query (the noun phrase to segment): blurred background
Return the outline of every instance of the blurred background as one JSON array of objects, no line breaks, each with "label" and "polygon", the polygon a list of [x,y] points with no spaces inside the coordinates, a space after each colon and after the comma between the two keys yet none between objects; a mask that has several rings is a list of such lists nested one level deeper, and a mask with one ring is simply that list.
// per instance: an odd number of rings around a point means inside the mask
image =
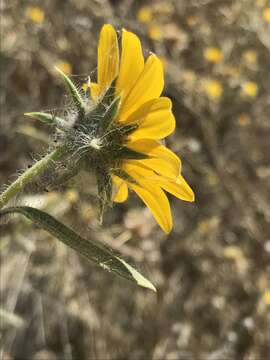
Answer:
[{"label": "blurred background", "polygon": [[183,174],[196,192],[196,203],[190,204],[171,198],[175,226],[169,237],[162,233],[143,204],[134,195],[123,205],[117,205],[106,213],[103,226],[98,225],[95,181],[91,177],[76,179],[84,186],[66,186],[58,191],[45,192],[46,178],[30,187],[17,201],[44,209],[87,237],[101,241],[120,252],[157,286],[157,294],[140,288],[105,271],[84,259],[19,216],[0,224],[1,287],[1,359],[26,359],[43,360],[66,359],[169,359],[208,359],[215,360],[236,359],[257,360],[270,358],[270,206],[270,121],[270,3],[266,0],[168,0],[146,1],[124,0],[81,0],[49,1],[1,0],[1,73],[0,184],[6,184],[45,152],[53,139],[52,129],[23,116],[23,112],[51,110],[60,115],[70,103],[62,83],[54,71],[55,64],[69,75],[80,87],[89,74],[94,79],[96,75],[96,47],[101,26],[108,21],[119,30],[124,27],[134,32],[141,38],[146,56],[152,51],[162,58],[166,75],[165,95],[172,99],[178,128],[166,143],[183,159]]}]

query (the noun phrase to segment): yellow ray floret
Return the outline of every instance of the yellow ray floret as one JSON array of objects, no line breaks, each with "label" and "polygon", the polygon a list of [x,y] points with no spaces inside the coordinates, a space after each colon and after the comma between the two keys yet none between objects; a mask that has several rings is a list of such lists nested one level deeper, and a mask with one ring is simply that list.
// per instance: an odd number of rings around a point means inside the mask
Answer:
[{"label": "yellow ray floret", "polygon": [[162,139],[169,135],[174,131],[175,127],[175,119],[172,112],[172,107],[171,100],[165,97],[161,97],[156,99],[153,99],[145,103],[136,111],[130,115],[126,121],[128,123],[135,123],[139,125],[137,130],[130,135],[130,140],[136,140],[144,138],[153,139]]},{"label": "yellow ray floret", "polygon": [[156,183],[157,177],[152,171],[139,165],[127,161],[123,166],[123,168],[130,177],[136,182],[129,182],[128,185],[132,190],[134,190],[141,199],[151,211],[157,222],[166,233],[170,232],[172,228],[172,217],[171,213],[170,206],[168,199],[161,187]]},{"label": "yellow ray floret", "polygon": [[154,140],[148,139],[142,139],[126,144],[129,148],[136,151],[140,153],[147,154],[148,158],[140,160],[130,160],[153,170],[157,173],[161,175],[166,176],[173,179],[176,179],[180,172],[181,168],[181,163],[179,157],[166,147]]},{"label": "yellow ray floret", "polygon": [[112,177],[114,187],[113,191],[113,201],[116,202],[120,203],[126,201],[128,196],[128,187],[126,182],[122,179],[117,176],[113,176],[113,179]]},{"label": "yellow ray floret", "polygon": [[106,87],[110,85],[113,80],[115,79],[118,74],[119,68],[119,57],[118,42],[117,35],[114,29],[111,25],[107,24],[108,25],[104,25],[101,31],[99,44],[98,47],[98,78],[99,92],[101,93]]},{"label": "yellow ray floret", "polygon": [[124,100],[134,86],[144,68],[144,59],[140,41],[138,37],[134,34],[123,29],[122,32],[122,44],[121,61],[121,65],[116,85],[117,91],[118,93],[122,93],[122,101]]},{"label": "yellow ray floret", "polygon": [[135,111],[143,104],[150,100],[159,98],[163,89],[164,85],[163,70],[163,66],[161,60],[155,55],[153,54],[149,56],[141,73],[133,87],[122,101],[122,105],[120,109],[119,117],[119,121],[124,121]]}]

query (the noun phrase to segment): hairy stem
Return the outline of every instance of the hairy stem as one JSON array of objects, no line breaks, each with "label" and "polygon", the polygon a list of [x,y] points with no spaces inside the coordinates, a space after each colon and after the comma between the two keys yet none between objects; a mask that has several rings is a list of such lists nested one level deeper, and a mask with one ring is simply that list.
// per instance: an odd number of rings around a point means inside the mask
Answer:
[{"label": "hairy stem", "polygon": [[30,182],[34,180],[38,176],[42,174],[53,162],[58,160],[65,154],[65,149],[62,147],[55,150],[48,154],[28,169],[13,182],[0,196],[0,209],[2,208],[15,196]]}]

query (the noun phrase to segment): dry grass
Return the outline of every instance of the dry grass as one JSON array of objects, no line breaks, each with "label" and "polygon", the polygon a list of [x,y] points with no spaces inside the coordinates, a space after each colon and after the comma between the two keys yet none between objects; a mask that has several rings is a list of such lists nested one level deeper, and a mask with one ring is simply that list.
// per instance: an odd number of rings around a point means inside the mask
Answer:
[{"label": "dry grass", "polygon": [[[205,0],[172,0],[168,1],[100,0],[37,1],[3,0],[1,4],[1,77],[0,184],[7,183],[17,171],[31,163],[33,157],[42,154],[51,138],[51,131],[22,116],[23,112],[56,108],[61,113],[69,103],[63,95],[63,87],[52,68],[61,62],[79,83],[90,74],[95,77],[96,47],[100,26],[106,22],[135,31],[142,39],[146,52],[154,51],[164,59],[167,77],[166,95],[172,97],[178,130],[167,142],[183,159],[183,173],[196,191],[196,203],[192,205],[172,199],[175,223],[174,231],[166,239],[137,198],[132,197],[128,203],[115,207],[106,214],[103,228],[98,225],[96,218],[95,184],[91,178],[79,177],[77,191],[65,189],[58,193],[45,193],[43,181],[30,189],[20,200],[32,205],[38,204],[86,236],[91,236],[119,250],[157,285],[158,296],[116,278],[86,261],[19,217],[0,225],[1,287],[1,342],[3,359],[29,359],[42,360],[65,359],[182,359],[241,359],[252,360],[267,359],[270,355],[269,307],[270,275],[269,201],[270,107],[270,24],[267,20],[267,0]],[[34,3],[44,10],[44,19],[38,17],[40,24],[32,22],[26,8]],[[151,22],[141,23],[136,15],[143,4],[150,7],[138,18],[148,21],[153,13]]]}]

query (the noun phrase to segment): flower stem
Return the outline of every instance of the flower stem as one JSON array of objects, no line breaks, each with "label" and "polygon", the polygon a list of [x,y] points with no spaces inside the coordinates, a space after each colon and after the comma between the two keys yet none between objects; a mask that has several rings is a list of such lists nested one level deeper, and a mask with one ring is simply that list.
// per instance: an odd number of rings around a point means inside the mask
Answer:
[{"label": "flower stem", "polygon": [[65,154],[65,150],[62,146],[48,154],[37,162],[31,167],[28,169],[13,182],[0,196],[0,209],[2,208],[15,196],[30,182],[34,180],[34,178],[42,174],[53,162],[58,160]]}]

